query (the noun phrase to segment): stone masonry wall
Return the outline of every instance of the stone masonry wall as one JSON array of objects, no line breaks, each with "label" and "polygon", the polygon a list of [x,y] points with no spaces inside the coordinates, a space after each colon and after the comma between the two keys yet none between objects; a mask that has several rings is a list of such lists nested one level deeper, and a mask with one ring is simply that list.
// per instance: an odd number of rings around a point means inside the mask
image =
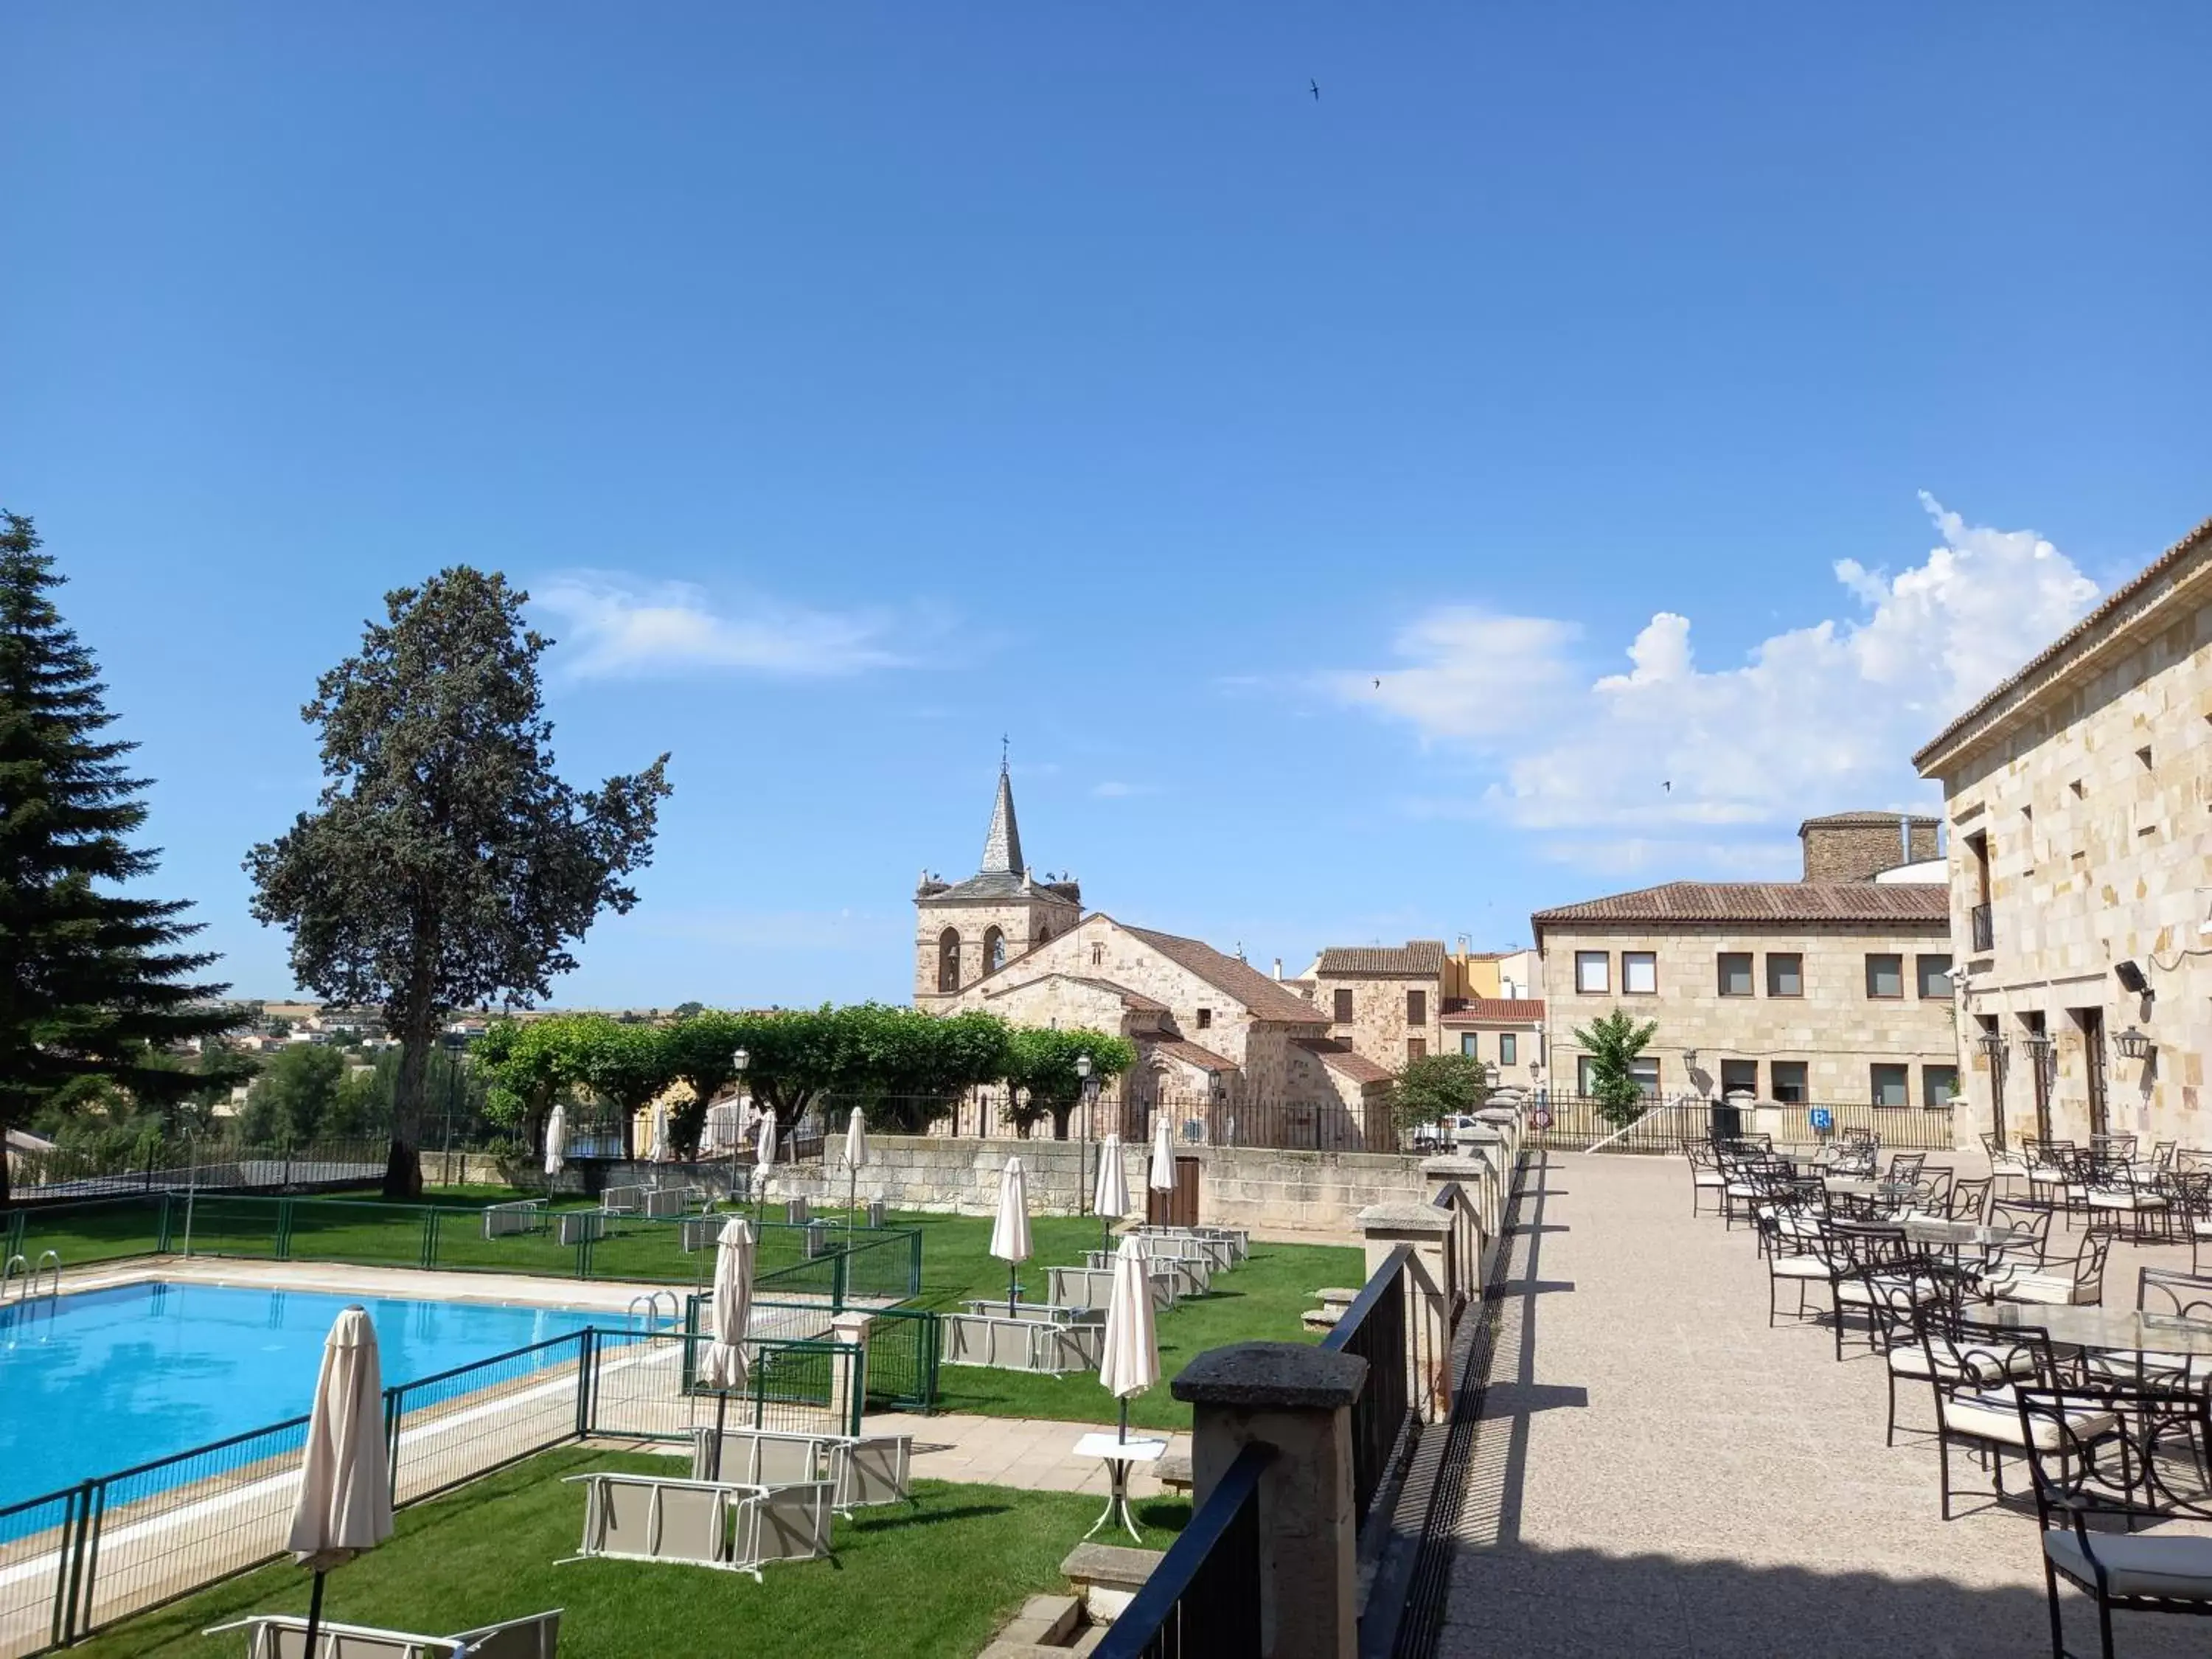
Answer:
[{"label": "stone masonry wall", "polygon": [[[1579,1048],[1573,1030],[1618,1007],[1658,1027],[1645,1054],[1658,1060],[1661,1091],[1718,1093],[1723,1059],[1756,1060],[1760,1096],[1770,1093],[1772,1061],[1802,1061],[1807,1068],[1808,1101],[1858,1104],[1870,1100],[1872,1064],[1905,1063],[1910,1110],[1922,1106],[1927,1067],[1954,1068],[1958,1060],[1948,981],[1939,996],[1920,996],[1919,957],[1952,965],[1949,927],[1939,919],[1913,927],[1750,928],[1678,925],[1665,932],[1619,925],[1547,927],[1544,957],[1548,1079],[1556,1091],[1576,1090]],[[1876,999],[1867,995],[1867,957],[1875,952],[1901,957],[1904,997]],[[1767,957],[1778,951],[1802,957],[1803,995],[1785,999],[1766,995]],[[1622,952],[1639,950],[1656,953],[1656,994],[1631,995],[1623,992]],[[1718,957],[1741,951],[1752,957],[1753,995],[1721,996]],[[1582,950],[1607,953],[1610,989],[1602,994],[1577,992],[1575,957]],[[1694,1067],[1684,1062],[1687,1049],[1698,1053]]]},{"label": "stone masonry wall", "polygon": [[[2038,1132],[2026,1021],[2039,1013],[2053,1042],[2049,1132],[2079,1141],[2089,1134],[2092,1051],[2081,1016],[2094,1011],[2103,1024],[2107,1129],[2201,1146],[2208,1053],[2212,1053],[2212,605],[2183,595],[2099,671],[2055,686],[2044,711],[2017,717],[2014,731],[1944,780],[1951,826],[1951,893],[1960,957],[1970,971],[1963,1061],[1972,1109],[1960,1126],[1988,1131],[1993,1114],[1992,1063],[1972,1041],[1985,1016],[2006,1046],[2001,1066],[2004,1126],[2011,1145]],[[1972,910],[1983,898],[1978,845],[1985,846],[1993,950],[1968,954]],[[2132,1025],[2158,1045],[2149,1060],[2123,1060],[2112,1040]],[[2131,959],[2146,972],[2153,996],[2127,993],[2112,970]]]},{"label": "stone masonry wall", "polygon": [[[1329,1036],[1349,1043],[1356,1052],[1393,1071],[1406,1062],[1408,1037],[1421,1038],[1429,1054],[1442,1048],[1442,978],[1330,975],[1319,977],[1314,997],[1318,1016],[1329,1021]],[[1352,993],[1352,1022],[1348,1025],[1334,1023],[1335,993],[1341,988]],[[1419,990],[1424,994],[1424,1021],[1417,1026],[1407,1020],[1407,991]]]},{"label": "stone masonry wall", "polygon": [[1808,881],[1862,881],[1905,862],[1928,860],[1938,857],[1938,819],[1917,816],[1911,818],[1910,858],[1906,856],[1898,819],[1875,824],[1807,824],[1802,836],[1803,878]]}]

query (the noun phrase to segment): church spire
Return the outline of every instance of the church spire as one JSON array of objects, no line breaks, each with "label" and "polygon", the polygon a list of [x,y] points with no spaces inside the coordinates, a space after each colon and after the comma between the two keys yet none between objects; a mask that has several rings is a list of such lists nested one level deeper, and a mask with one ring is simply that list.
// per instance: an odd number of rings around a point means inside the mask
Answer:
[{"label": "church spire", "polygon": [[1002,767],[979,874],[1002,873],[1020,877],[1025,872],[1006,759],[1002,756]]}]

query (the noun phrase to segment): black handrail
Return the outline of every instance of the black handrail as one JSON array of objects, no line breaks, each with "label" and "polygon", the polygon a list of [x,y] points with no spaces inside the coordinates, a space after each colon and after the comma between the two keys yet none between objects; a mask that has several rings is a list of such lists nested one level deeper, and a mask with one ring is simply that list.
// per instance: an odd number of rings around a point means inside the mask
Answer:
[{"label": "black handrail", "polygon": [[1261,1585],[1258,1516],[1260,1481],[1276,1449],[1255,1441],[1244,1447],[1094,1651],[1097,1659],[1258,1659],[1261,1650]]},{"label": "black handrail", "polygon": [[1364,1523],[1405,1425],[1409,1409],[1407,1379],[1409,1359],[1407,1302],[1411,1288],[1407,1270],[1413,1247],[1401,1243],[1369,1279],[1358,1296],[1320,1345],[1325,1350],[1353,1354],[1368,1361],[1367,1376],[1350,1410],[1356,1516]]}]

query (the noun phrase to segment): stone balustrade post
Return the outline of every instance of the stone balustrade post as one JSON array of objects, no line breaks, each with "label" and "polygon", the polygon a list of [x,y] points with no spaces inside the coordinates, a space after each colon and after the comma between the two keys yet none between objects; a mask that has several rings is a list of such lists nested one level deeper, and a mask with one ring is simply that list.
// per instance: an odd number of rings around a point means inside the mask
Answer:
[{"label": "stone balustrade post", "polygon": [[1440,1421],[1449,1414],[1450,1403],[1449,1358],[1454,1283],[1451,1243],[1455,1221],[1448,1212],[1427,1202],[1401,1202],[1368,1206],[1359,1215],[1370,1280],[1401,1243],[1413,1247],[1407,1305],[1407,1370],[1409,1397],[1425,1421]]},{"label": "stone balustrade post", "polygon": [[1171,1382],[1173,1395],[1194,1407],[1192,1458],[1194,1504],[1202,1506],[1245,1445],[1263,1443],[1276,1452],[1258,1486],[1258,1522],[1261,1599],[1260,1651],[1264,1659],[1354,1659],[1358,1646],[1357,1530],[1349,1410],[1365,1382],[1368,1364],[1358,1357],[1296,1343],[1246,1342],[1201,1352]]},{"label": "stone balustrade post", "polygon": [[1461,1202],[1453,1211],[1459,1229],[1455,1237],[1455,1279],[1453,1289],[1470,1298],[1480,1297],[1485,1254],[1496,1235],[1488,1220],[1495,1208],[1490,1198],[1495,1178],[1487,1159],[1455,1156],[1434,1156],[1423,1160],[1420,1167],[1432,1201],[1454,1184],[1461,1189]]},{"label": "stone balustrade post", "polygon": [[854,1346],[858,1351],[852,1365],[833,1367],[830,1403],[830,1417],[837,1433],[847,1433],[865,1411],[869,1343],[873,1316],[865,1310],[847,1310],[833,1315],[830,1322],[832,1340],[838,1344]]}]

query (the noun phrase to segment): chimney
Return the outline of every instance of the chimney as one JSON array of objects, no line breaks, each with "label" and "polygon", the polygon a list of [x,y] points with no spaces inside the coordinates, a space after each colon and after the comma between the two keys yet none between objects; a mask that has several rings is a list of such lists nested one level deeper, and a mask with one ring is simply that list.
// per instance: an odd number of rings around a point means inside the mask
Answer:
[{"label": "chimney", "polygon": [[1282,981],[1284,976],[1283,969],[1283,959],[1279,957],[1275,957],[1273,963],[1273,978],[1279,982]]},{"label": "chimney", "polygon": [[1899,864],[1908,864],[1913,861],[1911,815],[1900,812],[1899,817],[1900,844],[1899,848]]}]

